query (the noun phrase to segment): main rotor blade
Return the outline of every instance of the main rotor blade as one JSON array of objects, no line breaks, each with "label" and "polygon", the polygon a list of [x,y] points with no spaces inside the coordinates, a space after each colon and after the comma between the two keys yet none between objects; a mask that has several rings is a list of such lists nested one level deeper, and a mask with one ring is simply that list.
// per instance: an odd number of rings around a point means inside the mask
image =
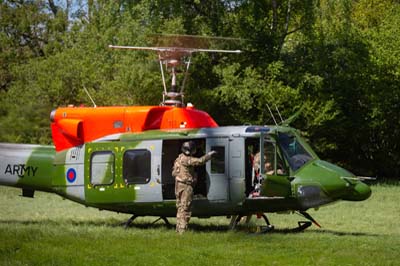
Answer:
[{"label": "main rotor blade", "polygon": [[190,48],[174,47],[150,47],[130,46],[109,45],[109,48],[118,49],[139,50],[155,51],[160,52],[173,52],[189,54],[196,52],[206,52],[225,53],[240,53],[243,51],[239,50],[229,50],[209,49]]}]

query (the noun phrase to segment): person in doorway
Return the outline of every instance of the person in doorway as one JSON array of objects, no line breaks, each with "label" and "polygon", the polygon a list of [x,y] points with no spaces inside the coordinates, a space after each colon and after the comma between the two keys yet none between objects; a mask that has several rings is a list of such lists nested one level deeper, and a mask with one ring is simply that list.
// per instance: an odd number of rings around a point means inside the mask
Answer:
[{"label": "person in doorway", "polygon": [[[261,156],[260,152],[258,152],[253,156],[252,160],[252,164],[253,168],[252,173],[252,185],[254,189],[253,190],[250,194],[250,197],[256,197],[260,196],[262,182],[264,177],[261,174]],[[270,175],[274,173],[274,171],[272,167],[271,162],[268,161],[267,158],[266,154],[264,152],[264,173],[268,175]]]},{"label": "person in doorway", "polygon": [[[260,152],[257,152],[254,157],[253,160],[253,168],[257,176],[258,174],[259,176],[261,169],[261,159]],[[273,175],[275,172],[272,164],[273,163],[268,160],[266,156],[264,153],[264,170],[267,175]],[[279,168],[277,170],[277,174],[280,175],[284,174],[283,173],[283,170]]]},{"label": "person in doorway", "polygon": [[175,178],[175,184],[176,206],[177,210],[176,221],[176,232],[182,234],[187,229],[188,223],[191,217],[191,205],[193,197],[193,186],[195,181],[194,178],[195,177],[194,168],[196,166],[202,165],[211,159],[212,155],[216,153],[215,151],[211,151],[205,155],[199,158],[193,157],[196,152],[196,145],[194,141],[183,142],[181,149],[182,153],[178,156],[174,163],[172,174]]}]

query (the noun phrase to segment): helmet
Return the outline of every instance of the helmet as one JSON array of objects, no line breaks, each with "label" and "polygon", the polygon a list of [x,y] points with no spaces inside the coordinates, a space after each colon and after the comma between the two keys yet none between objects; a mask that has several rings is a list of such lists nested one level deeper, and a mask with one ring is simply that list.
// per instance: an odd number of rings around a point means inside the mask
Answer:
[{"label": "helmet", "polygon": [[189,142],[185,142],[182,144],[181,151],[186,155],[194,155],[192,154],[196,153],[196,145],[194,141],[187,141]]}]

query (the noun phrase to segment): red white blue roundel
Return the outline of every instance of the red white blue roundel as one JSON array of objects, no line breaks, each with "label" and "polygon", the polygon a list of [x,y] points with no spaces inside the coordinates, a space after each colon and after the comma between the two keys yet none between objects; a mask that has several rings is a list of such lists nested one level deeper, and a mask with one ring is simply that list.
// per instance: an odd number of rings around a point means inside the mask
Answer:
[{"label": "red white blue roundel", "polygon": [[71,168],[70,168],[67,170],[66,177],[69,183],[73,183],[76,179],[76,175],[77,177],[75,169]]}]

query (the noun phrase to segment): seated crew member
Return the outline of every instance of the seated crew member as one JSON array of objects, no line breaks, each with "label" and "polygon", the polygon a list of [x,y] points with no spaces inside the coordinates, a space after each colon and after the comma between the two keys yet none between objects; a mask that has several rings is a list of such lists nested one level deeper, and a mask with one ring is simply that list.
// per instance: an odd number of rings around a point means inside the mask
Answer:
[{"label": "seated crew member", "polygon": [[[252,180],[252,184],[254,188],[253,192],[251,193],[251,197],[256,197],[260,195],[260,190],[263,177],[261,175],[261,157],[260,152],[258,152],[254,155],[252,165],[253,163]],[[269,160],[268,162],[267,157],[264,153],[264,171],[266,175],[271,175],[275,174],[274,167],[273,169],[273,165]],[[276,174],[280,175],[284,174],[283,173],[282,169],[277,169]]]},{"label": "seated crew member", "polygon": [[[257,176],[258,175],[260,174],[260,164],[261,164],[260,152],[257,152],[253,160],[253,168]],[[273,175],[275,171],[274,170],[272,165],[271,162],[268,161],[266,156],[264,153],[264,170],[267,175]],[[278,168],[276,172],[279,176],[280,175],[284,174],[283,170],[279,168]]]},{"label": "seated crew member", "polygon": [[[261,170],[261,157],[260,152],[257,152],[253,157],[253,163],[252,161],[253,166],[252,175],[252,185],[254,189],[250,194],[250,197],[256,197],[260,195],[260,190],[262,181]],[[266,157],[264,153],[264,162],[266,165]]]}]

